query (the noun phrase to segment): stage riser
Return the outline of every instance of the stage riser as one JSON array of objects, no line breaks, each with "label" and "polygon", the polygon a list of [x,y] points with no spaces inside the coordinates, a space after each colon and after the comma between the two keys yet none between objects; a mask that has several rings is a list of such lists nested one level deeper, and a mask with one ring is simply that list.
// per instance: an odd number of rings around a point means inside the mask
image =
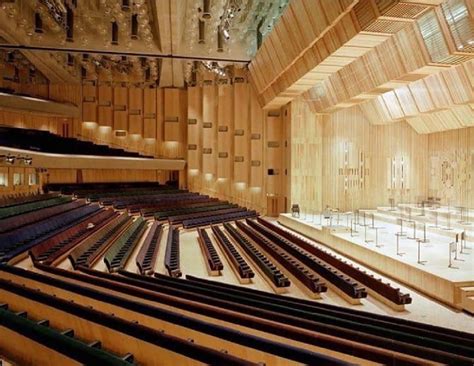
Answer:
[{"label": "stage riser", "polygon": [[380,253],[368,248],[330,234],[329,230],[321,230],[315,227],[292,218],[288,215],[284,214],[279,216],[278,221],[283,225],[309,238],[320,242],[339,253],[383,275],[413,288],[433,298],[450,306],[460,309],[462,308],[461,300],[460,287],[470,286],[474,285],[474,281],[455,282],[443,278]]}]

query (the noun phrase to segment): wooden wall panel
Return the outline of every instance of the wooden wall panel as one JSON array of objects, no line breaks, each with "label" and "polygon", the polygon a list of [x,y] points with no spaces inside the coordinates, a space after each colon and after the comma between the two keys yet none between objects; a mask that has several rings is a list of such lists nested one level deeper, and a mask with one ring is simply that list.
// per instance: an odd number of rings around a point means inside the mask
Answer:
[{"label": "wooden wall panel", "polygon": [[[389,204],[389,198],[394,198],[396,203],[407,202],[415,202],[422,196],[426,195],[428,186],[428,136],[417,134],[406,121],[384,125],[373,125],[366,119],[362,110],[356,107],[350,108],[327,115],[312,114],[310,107],[303,101],[292,102],[291,137],[291,199],[293,203],[298,203],[306,209],[319,210],[327,205],[345,211],[361,208],[372,208]],[[401,171],[403,165],[404,177],[397,173],[396,185],[391,185],[390,164],[395,161],[397,171]],[[313,202],[310,206],[302,202]]]},{"label": "wooden wall panel", "polygon": [[[229,84],[209,85],[209,81],[207,85],[188,88],[188,118],[197,117],[197,124],[188,125],[188,144],[198,141],[198,150],[201,142],[203,148],[218,149],[214,158],[210,156],[206,158],[206,154],[202,154],[202,164],[199,169],[194,157],[194,151],[188,150],[188,189],[231,201],[243,206],[254,209],[262,213],[267,212],[267,206],[264,144],[266,144],[266,136],[264,120],[265,113],[254,96],[254,92],[241,86],[241,92],[235,89],[239,83]],[[250,140],[252,134],[258,134],[258,138],[247,142],[249,166],[247,176],[251,173],[246,183],[242,182],[238,175],[236,180],[233,171],[236,148],[235,144],[236,140],[235,131],[239,125],[248,129],[243,132]],[[205,122],[209,122],[215,118],[211,128],[204,127]],[[235,96],[241,94],[244,89],[244,99],[240,100]],[[228,158],[219,157],[219,153],[228,153]],[[250,161],[258,161],[256,165],[250,167]],[[238,118],[242,118],[242,114],[246,115],[247,121]],[[215,172],[213,164],[217,164]],[[202,115],[202,122],[198,119]],[[197,126],[198,132],[193,128]],[[199,98],[201,102],[199,108]]]},{"label": "wooden wall panel", "polygon": [[252,88],[250,98],[250,119],[251,123],[250,128],[250,178],[249,186],[252,187],[259,188],[263,187],[264,175],[264,143],[263,124],[264,114],[258,103],[255,93]]},{"label": "wooden wall panel", "polygon": [[180,141],[180,90],[173,88],[168,88],[164,90],[164,141],[176,142]]},{"label": "wooden wall panel", "polygon": [[282,164],[283,162],[283,143],[282,138],[284,131],[280,110],[275,110],[266,113],[265,123],[266,125],[266,142],[265,146],[266,158],[266,172],[265,176],[266,182],[266,190],[268,195],[279,195],[282,189],[282,176],[284,173]]},{"label": "wooden wall panel", "polygon": [[219,85],[218,88],[217,137],[217,179],[227,179],[231,178],[232,168],[232,157],[234,156],[233,149],[232,133],[234,130],[234,87],[228,84],[224,85]]},{"label": "wooden wall panel", "polygon": [[128,89],[125,87],[113,87],[113,98],[114,112],[113,129],[121,131],[128,131]]},{"label": "wooden wall panel", "polygon": [[217,95],[217,87],[214,85],[205,85],[202,89],[203,97],[202,102],[203,100],[203,125],[202,134],[203,138],[202,163],[202,173],[205,175],[215,175],[217,171]]},{"label": "wooden wall panel", "polygon": [[157,111],[156,88],[145,88],[143,91],[143,137],[146,139],[156,139],[157,121]]},{"label": "wooden wall panel", "polygon": [[113,94],[112,87],[106,84],[102,84],[98,86],[98,123],[100,126],[111,127],[113,126]]},{"label": "wooden wall panel", "polygon": [[234,160],[233,168],[234,172],[234,181],[237,183],[243,183],[247,184],[249,180],[250,156],[250,137],[249,132],[250,123],[249,114],[250,110],[249,95],[249,83],[235,83],[234,86]]},{"label": "wooden wall panel", "polygon": [[83,92],[82,94],[83,98],[82,109],[82,117],[83,121],[88,122],[97,123],[97,87],[94,81],[85,81],[82,88]]},{"label": "wooden wall panel", "polygon": [[436,197],[441,198],[443,204],[454,206],[474,207],[474,127],[461,129],[431,134],[427,136],[429,145],[428,154],[430,159],[426,162],[428,170],[429,185],[427,194]]},{"label": "wooden wall panel", "polygon": [[128,90],[128,126],[129,124],[128,132],[132,135],[143,135],[143,89],[135,87],[129,87]]},{"label": "wooden wall panel", "polygon": [[202,88],[198,87],[188,87],[188,113],[187,126],[188,132],[187,147],[188,169],[191,170],[197,174],[200,174],[202,157]]},{"label": "wooden wall panel", "polygon": [[323,134],[324,116],[312,113],[309,105],[300,99],[295,99],[291,104],[291,130],[290,134],[291,146],[291,159],[289,175],[290,192],[291,202],[289,202],[289,207],[293,204],[299,204],[301,209],[305,212],[309,210],[318,211],[322,209],[323,181],[322,173],[323,159]]}]

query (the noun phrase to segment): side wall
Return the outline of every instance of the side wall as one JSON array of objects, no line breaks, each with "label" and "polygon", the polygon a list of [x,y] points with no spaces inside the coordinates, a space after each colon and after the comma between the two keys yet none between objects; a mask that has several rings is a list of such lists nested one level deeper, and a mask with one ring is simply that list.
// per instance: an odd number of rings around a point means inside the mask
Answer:
[{"label": "side wall", "polygon": [[188,87],[188,129],[187,176],[189,189],[214,196],[224,200],[228,200],[263,213],[276,214],[285,211],[286,193],[285,154],[286,149],[285,126],[281,110],[263,111],[258,103],[254,92],[248,83],[241,79],[233,84],[217,84],[210,80],[204,82],[204,86]]},{"label": "side wall", "polygon": [[428,190],[428,135],[419,135],[404,121],[386,125],[371,125],[356,108],[336,112],[330,115],[314,115],[303,101],[294,101],[292,105],[291,134],[292,138],[292,148],[291,195],[293,203],[299,203],[303,209],[319,210],[327,205],[345,211],[360,208],[370,208],[383,205],[388,206],[390,197],[394,199],[395,203],[408,202],[415,202],[426,195]]},{"label": "side wall", "polygon": [[441,198],[444,204],[449,204],[453,206],[461,206],[474,207],[474,127],[466,128],[439,133],[435,133],[428,135],[429,149],[429,161],[427,161],[429,178],[429,186],[428,195]]}]

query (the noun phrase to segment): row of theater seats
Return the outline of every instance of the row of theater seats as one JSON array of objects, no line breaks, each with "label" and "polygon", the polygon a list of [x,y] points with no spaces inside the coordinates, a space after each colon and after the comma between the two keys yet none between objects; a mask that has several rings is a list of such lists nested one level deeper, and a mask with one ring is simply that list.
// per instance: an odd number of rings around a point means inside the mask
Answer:
[{"label": "row of theater seats", "polygon": [[[255,363],[223,351],[224,347],[223,343],[217,348],[205,343],[199,330],[206,327],[207,323],[195,321],[191,318],[133,299],[126,298],[125,293],[118,293],[112,280],[107,287],[95,286],[105,282],[101,279],[77,274],[67,271],[59,271],[52,276],[12,267],[0,267],[0,299],[14,310],[20,308],[28,313],[33,319],[54,319],[56,328],[73,328],[78,339],[90,341],[100,341],[103,349],[116,354],[130,354],[134,356],[134,364],[141,365],[189,365],[208,364],[231,365],[257,365]],[[82,362],[88,365],[114,365],[103,360]],[[41,268],[45,271],[51,271],[55,268],[46,266]],[[33,338],[38,335],[36,331],[27,336]],[[77,276],[73,283],[69,275]],[[46,346],[54,349],[54,343]],[[34,359],[36,355],[29,355]]]},{"label": "row of theater seats", "polygon": [[[0,301],[15,304],[20,296],[29,299],[29,309],[24,309],[37,318],[48,318],[48,315],[60,311],[64,314],[61,318],[70,328],[78,322],[80,316],[88,320],[88,327],[79,327],[81,339],[90,339],[99,325],[104,329],[101,334],[111,334],[103,339],[103,347],[119,354],[126,352],[132,353],[139,364],[152,364],[153,350],[139,342],[144,339],[153,347],[166,335],[172,334],[176,337],[193,338],[186,343],[191,347],[200,345],[204,349],[196,354],[177,345],[172,338],[160,345],[163,349],[160,354],[166,364],[188,364],[181,357],[190,358],[201,357],[199,361],[213,364],[254,364],[262,362],[268,365],[285,364],[338,365],[374,363],[396,365],[423,365],[437,363],[457,365],[472,365],[474,358],[474,340],[466,333],[415,322],[289,297],[284,297],[268,293],[191,277],[185,280],[157,274],[153,277],[147,277],[121,270],[115,275],[80,267],[81,274],[38,264],[36,272],[0,265]],[[239,357],[239,363],[234,359],[208,359],[211,350],[223,357]],[[115,341],[113,329],[120,329],[122,341]],[[168,358],[170,349],[175,359]]]},{"label": "row of theater seats", "polygon": [[[409,294],[405,294],[401,293],[400,289],[392,287],[389,283],[385,283],[380,279],[376,278],[372,275],[326,251],[295,234],[259,217],[257,221],[251,220],[247,220],[248,224],[265,237],[311,268],[320,262],[331,267],[331,273],[340,273],[360,283],[360,285],[348,286],[348,290],[358,289],[365,285],[369,291],[377,296],[380,296],[396,305],[405,305],[411,303],[412,300]],[[340,280],[346,277],[339,276]],[[354,296],[359,296],[355,291]],[[342,286],[340,290],[345,290]],[[349,295],[353,292],[348,292]]]},{"label": "row of theater seats", "polygon": [[69,197],[60,196],[56,196],[48,199],[40,199],[33,201],[24,202],[13,204],[8,205],[10,206],[2,207],[0,209],[0,220],[1,220],[41,209],[53,206],[70,201],[72,199]]},{"label": "row of theater seats", "polygon": [[67,198],[65,200],[61,200],[61,202],[51,207],[43,208],[39,208],[31,212],[21,214],[7,218],[2,220],[2,224],[0,228],[0,233],[11,231],[21,227],[33,224],[54,216],[62,214],[66,212],[86,205],[86,202],[83,200],[78,200],[72,201]]},{"label": "row of theater seats", "polygon": [[296,278],[313,294],[318,294],[327,291],[327,286],[321,279],[316,272],[309,269],[297,261],[286,252],[280,249],[276,244],[264,237],[259,233],[243,223],[237,223],[237,227],[250,238],[268,253],[281,265]]},{"label": "row of theater seats", "polygon": [[[102,349],[100,341],[84,342],[82,340],[75,338],[74,330],[69,328],[61,331],[50,327],[50,323],[48,319],[35,320],[36,319],[30,319],[25,311],[17,311],[9,308],[9,304],[3,303],[0,306],[0,330],[2,327],[3,338],[2,342],[4,347],[10,351],[12,358],[20,358],[24,360],[31,360],[30,364],[51,364],[64,365],[76,362],[83,364],[92,365],[129,366],[133,363],[133,355],[127,354],[121,357]],[[49,349],[47,353],[41,351],[45,348]]]},{"label": "row of theater seats", "polygon": [[45,200],[49,198],[53,198],[58,196],[58,193],[35,194],[30,194],[21,193],[15,194],[7,195],[0,197],[0,208],[4,208],[23,204],[27,203],[31,203],[37,201]]},{"label": "row of theater seats", "polygon": [[[182,192],[174,190],[170,190],[168,191],[161,191],[161,192],[131,197],[126,199],[121,198],[112,202],[113,206],[118,209],[126,209],[130,212],[135,213],[140,213],[144,210],[148,210],[152,212],[155,208],[168,207],[174,205],[172,204],[178,202],[181,204],[188,201],[193,202],[205,201],[208,197],[206,196],[201,196],[196,193]],[[153,216],[150,214],[146,216]]]},{"label": "row of theater seats", "polygon": [[205,229],[198,229],[199,241],[200,246],[203,253],[205,257],[208,268],[212,271],[218,272],[224,269],[223,264],[209,236]]},{"label": "row of theater seats", "polygon": [[223,214],[214,214],[210,216],[199,218],[182,220],[182,224],[185,229],[193,228],[217,224],[252,217],[257,217],[257,212],[253,210],[250,211],[245,209],[239,212]]},{"label": "row of theater seats", "polygon": [[124,267],[128,260],[131,253],[138,243],[146,228],[146,221],[140,217],[131,224],[112,245],[107,251],[105,255],[104,260],[109,272],[114,272]]},{"label": "row of theater seats", "polygon": [[261,251],[237,229],[229,223],[225,223],[224,226],[227,232],[260,269],[263,274],[270,280],[274,287],[279,288],[290,287],[290,281],[270,259]]},{"label": "row of theater seats", "polygon": [[113,242],[119,238],[121,234],[133,221],[132,217],[123,214],[118,216],[110,223],[89,237],[84,241],[69,254],[68,257],[72,265],[75,269],[79,266],[92,267]]},{"label": "row of theater seats", "polygon": [[[315,256],[311,256],[301,252],[298,248],[287,245],[281,253],[282,254],[275,257],[290,265],[288,267],[293,269],[293,273],[298,272],[301,278],[304,274],[307,279],[303,282],[310,287],[307,287],[314,292],[323,292],[328,289],[324,283],[319,286],[320,278],[316,277],[319,275],[327,280],[334,286],[333,288],[350,298],[357,299],[363,298],[367,296],[365,289],[352,279],[336,270]],[[241,230],[261,246],[271,253],[279,252],[278,246],[270,247],[269,242],[259,233],[244,223],[238,223],[237,227]],[[273,237],[271,243],[277,244]],[[289,257],[283,257],[283,255],[289,255]],[[312,285],[309,281],[313,281]]]},{"label": "row of theater seats", "polygon": [[70,184],[58,183],[48,184],[43,188],[47,191],[55,191],[63,194],[79,196],[82,198],[92,194],[101,195],[109,193],[124,192],[136,192],[142,190],[152,190],[169,189],[174,186],[173,182],[164,185],[157,182],[108,182],[100,183],[102,182],[86,183],[74,183]]},{"label": "row of theater seats", "polygon": [[67,138],[56,135],[49,132],[31,129],[16,128],[8,126],[0,126],[0,145],[8,147],[39,152],[64,154],[73,155],[87,155],[110,156],[144,158],[154,158],[150,156],[144,156],[135,152],[129,152],[122,149],[109,147],[105,145],[98,145],[87,141],[83,141],[73,138]]},{"label": "row of theater seats", "polygon": [[241,281],[247,281],[254,277],[255,274],[246,261],[240,254],[232,243],[229,239],[218,226],[213,225],[211,228],[219,244],[229,260],[229,261],[233,267],[235,273],[237,273]]},{"label": "row of theater seats", "polygon": [[39,261],[45,264],[51,265],[76,246],[82,241],[90,236],[108,223],[114,218],[119,215],[112,210],[100,210],[86,220],[78,223],[78,224],[42,242],[31,249],[29,253],[33,261]]},{"label": "row of theater seats", "polygon": [[169,228],[166,246],[165,257],[165,267],[171,277],[181,277],[182,273],[180,267],[180,245],[179,228],[170,226]]},{"label": "row of theater seats", "polygon": [[191,228],[256,216],[256,212],[234,204],[204,195],[177,189],[171,186],[144,183],[129,186],[113,185],[107,185],[93,189],[89,187],[68,185],[62,188],[58,186],[50,186],[49,189],[56,189],[66,193],[71,193],[78,197],[85,198],[92,202],[98,202],[104,205],[111,205],[116,209],[125,209],[134,214],[139,212],[144,217],[154,216],[155,219],[160,221],[165,220],[174,225],[181,225],[185,228]]},{"label": "row of theater seats", "polygon": [[136,258],[136,263],[139,270],[142,275],[153,273],[155,266],[158,254],[159,246],[161,239],[163,231],[163,225],[157,222],[154,222],[151,227],[144,241]]},{"label": "row of theater seats", "polygon": [[185,198],[190,196],[195,198],[198,194],[180,190],[168,189],[170,190],[162,190],[146,192],[134,195],[130,195],[126,197],[120,196],[100,197],[100,202],[105,205],[111,205],[117,209],[126,209],[132,212],[139,212],[142,207],[153,207],[170,202]]},{"label": "row of theater seats", "polygon": [[[18,256],[51,237],[87,219],[102,209],[97,204],[88,205],[82,200],[78,200],[55,207],[49,208],[31,213],[33,222],[21,226],[0,234],[0,262],[7,262]],[[52,215],[44,215],[43,211],[47,211],[51,214],[51,209],[55,209]],[[22,221],[22,214],[18,218],[18,222]]]}]

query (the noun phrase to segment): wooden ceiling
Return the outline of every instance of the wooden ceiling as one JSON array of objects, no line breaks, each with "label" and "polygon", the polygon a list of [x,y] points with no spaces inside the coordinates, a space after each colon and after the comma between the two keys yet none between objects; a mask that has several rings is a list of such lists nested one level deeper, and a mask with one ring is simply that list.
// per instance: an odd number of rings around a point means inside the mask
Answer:
[{"label": "wooden ceiling", "polygon": [[261,104],[267,108],[278,108],[297,97],[305,99],[315,113],[332,113],[349,108],[358,108],[371,123],[378,124],[406,120],[418,133],[427,133],[474,125],[473,109],[474,17],[472,0],[421,1],[367,0],[351,1],[293,0],[270,35],[266,38],[250,66],[250,78],[257,93]]}]

